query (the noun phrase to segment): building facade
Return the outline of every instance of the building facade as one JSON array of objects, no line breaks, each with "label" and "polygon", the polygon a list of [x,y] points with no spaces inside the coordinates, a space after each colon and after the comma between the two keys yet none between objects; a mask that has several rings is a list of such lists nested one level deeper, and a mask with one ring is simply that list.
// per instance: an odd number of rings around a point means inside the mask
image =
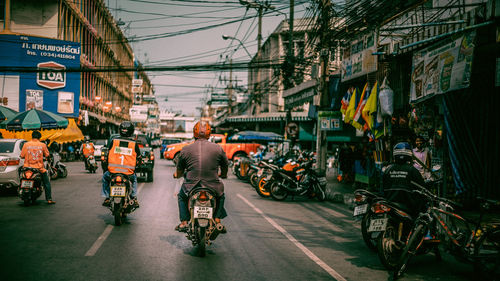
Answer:
[{"label": "building facade", "polygon": [[[135,63],[133,51],[126,38],[107,8],[103,0],[78,0],[74,1],[60,0],[36,1],[22,1],[2,0],[4,15],[0,31],[0,36],[23,36],[32,41],[51,40],[57,40],[48,45],[47,50],[33,50],[33,46],[29,51],[36,52],[36,56],[45,55],[48,61],[54,61],[59,64],[58,60],[65,59],[63,51],[61,55],[48,48],[60,49],[66,46],[79,45],[78,51],[69,51],[66,55],[71,55],[77,57],[78,64],[70,65],[74,72],[66,72],[66,84],[75,88],[73,104],[79,104],[72,116],[78,117],[84,133],[91,135],[106,135],[115,130],[121,121],[130,119],[129,108],[133,105],[132,80],[146,74],[133,72]],[[147,93],[151,92],[151,84],[148,78],[143,79],[145,83],[142,88],[143,92]],[[19,92],[19,102],[23,103],[24,92]],[[56,65],[49,65],[44,68],[54,68],[61,67]],[[68,77],[76,72],[76,77]],[[21,59],[27,62],[31,59]],[[21,105],[19,109],[24,110]]]}]

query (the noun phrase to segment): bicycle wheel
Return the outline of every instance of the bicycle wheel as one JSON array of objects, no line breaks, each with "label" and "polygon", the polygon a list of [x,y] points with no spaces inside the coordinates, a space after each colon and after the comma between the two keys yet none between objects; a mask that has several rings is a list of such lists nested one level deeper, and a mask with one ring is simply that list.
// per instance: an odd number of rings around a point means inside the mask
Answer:
[{"label": "bicycle wheel", "polygon": [[474,268],[479,275],[484,278],[492,278],[492,280],[500,280],[500,228],[495,230],[485,231],[474,246]]},{"label": "bicycle wheel", "polygon": [[408,242],[404,248],[402,253],[397,264],[396,269],[393,274],[394,280],[400,277],[404,272],[406,268],[411,257],[415,255],[418,249],[422,242],[424,237],[427,230],[425,225],[419,224],[412,232],[408,240]]}]

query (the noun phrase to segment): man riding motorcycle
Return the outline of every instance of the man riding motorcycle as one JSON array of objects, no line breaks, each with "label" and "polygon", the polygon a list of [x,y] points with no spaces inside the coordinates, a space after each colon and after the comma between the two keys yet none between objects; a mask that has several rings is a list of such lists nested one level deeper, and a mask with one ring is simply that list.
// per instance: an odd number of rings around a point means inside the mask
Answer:
[{"label": "man riding motorcycle", "polygon": [[32,140],[24,144],[19,158],[25,159],[24,167],[35,168],[39,170],[42,175],[42,179],[45,190],[45,197],[48,204],[55,204],[56,202],[52,200],[51,187],[49,176],[47,171],[44,166],[43,158],[50,155],[46,144],[40,141],[41,135],[40,131],[32,131]]},{"label": "man riding motorcycle", "polygon": [[[207,122],[201,121],[194,125],[193,131],[195,142],[184,147],[180,152],[176,166],[176,171],[173,176],[176,178],[184,177],[184,182],[178,194],[178,199],[179,215],[181,223],[176,226],[175,230],[182,232],[187,230],[190,214],[188,210],[188,194],[194,188],[200,185],[213,190],[217,197],[217,201],[215,213],[215,221],[219,224],[222,218],[227,216],[224,206],[225,195],[224,194],[224,186],[220,178],[227,178],[228,166],[228,158],[220,145],[208,141],[211,133],[211,127]],[[226,233],[225,226],[220,233]],[[220,175],[218,174],[220,166]]]},{"label": "man riding motorcycle", "polygon": [[417,187],[411,183],[412,181],[421,186],[426,186],[423,178],[419,171],[412,165],[412,150],[410,145],[404,141],[395,145],[393,149],[393,153],[394,163],[388,166],[383,175],[383,186],[385,197],[391,201],[400,202],[416,212],[422,207],[419,200],[416,200],[415,195],[410,192]]},{"label": "man riding motorcycle", "polygon": [[87,169],[89,168],[88,157],[92,155],[94,155],[95,148],[93,143],[91,142],[89,137],[87,136],[85,136],[85,141],[82,145],[80,149],[84,157],[85,169]]},{"label": "man riding motorcycle", "polygon": [[132,183],[132,191],[131,196],[134,201],[135,208],[139,208],[139,204],[137,198],[137,178],[135,171],[136,166],[141,160],[141,155],[139,145],[131,137],[134,131],[134,126],[130,121],[121,122],[119,129],[120,136],[113,139],[107,144],[108,152],[107,160],[108,164],[108,170],[103,174],[102,183],[102,190],[101,194],[105,199],[102,205],[107,207],[110,206],[110,187],[111,173],[118,173],[128,175]]}]

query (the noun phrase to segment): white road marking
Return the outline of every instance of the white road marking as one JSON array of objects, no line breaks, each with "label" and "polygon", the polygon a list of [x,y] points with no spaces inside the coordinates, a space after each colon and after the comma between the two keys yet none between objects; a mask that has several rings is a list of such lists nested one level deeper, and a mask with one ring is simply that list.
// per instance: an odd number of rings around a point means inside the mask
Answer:
[{"label": "white road marking", "polygon": [[113,228],[113,225],[108,225],[104,231],[94,243],[90,249],[89,249],[85,255],[86,256],[94,256],[95,254],[102,245],[103,243],[107,238],[111,232]]},{"label": "white road marking", "polygon": [[336,281],[346,281],[346,279],[340,275],[340,274],[330,267],[305,246],[297,240],[282,227],[272,219],[265,215],[261,210],[256,207],[244,197],[240,194],[236,194],[241,199],[258,213],[265,219],[274,227],[279,231],[289,240],[305,253],[308,257],[322,268],[333,277]]},{"label": "white road marking", "polygon": [[[107,239],[114,227],[113,225],[108,225],[105,229],[104,231],[98,238],[91,247],[86,253],[85,256],[94,256],[96,252],[97,252],[104,242]],[[146,183],[142,183],[138,186],[137,195],[138,195],[142,189],[145,184]]]}]

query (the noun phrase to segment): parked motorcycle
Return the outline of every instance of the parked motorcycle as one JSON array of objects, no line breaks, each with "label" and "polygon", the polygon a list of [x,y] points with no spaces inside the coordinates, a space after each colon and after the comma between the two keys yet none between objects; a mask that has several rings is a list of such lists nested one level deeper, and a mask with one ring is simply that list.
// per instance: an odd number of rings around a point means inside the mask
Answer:
[{"label": "parked motorcycle", "polygon": [[133,182],[129,176],[122,174],[117,173],[115,174],[111,174],[110,187],[110,197],[111,201],[109,207],[114,217],[115,225],[120,226],[127,215],[134,211],[136,208],[134,205],[134,201],[131,197],[131,191]]},{"label": "parked motorcycle", "polygon": [[287,170],[274,167],[270,167],[272,170],[272,176],[268,184],[270,183],[269,190],[273,199],[280,201],[285,199],[288,195],[296,196],[297,195],[301,196],[306,195],[312,197],[316,197],[319,201],[323,201],[326,199],[326,195],[325,191],[327,182],[325,175],[318,174],[312,167],[315,162],[310,153],[310,157],[297,168],[292,171],[287,171]]},{"label": "parked motorcycle", "polygon": [[42,175],[38,169],[26,167],[21,168],[21,183],[19,187],[18,192],[19,197],[23,200],[25,206],[29,206],[31,204],[35,204],[38,197],[42,194],[44,190],[42,182]]},{"label": "parked motorcycle", "polygon": [[96,160],[94,156],[95,155],[89,155],[89,156],[85,158],[85,164],[86,170],[90,172],[91,173],[95,173],[98,167],[97,164]]},{"label": "parked motorcycle", "polygon": [[57,170],[58,178],[66,178],[68,173],[67,170],[67,168],[65,164],[61,162],[61,158],[59,153],[55,152],[53,153],[52,154],[52,160],[54,168]]},{"label": "parked motorcycle", "polygon": [[191,216],[186,233],[187,233],[187,238],[192,242],[193,246],[197,246],[199,255],[203,257],[205,254],[206,245],[210,245],[214,241],[224,228],[222,224],[215,222],[216,200],[216,195],[209,188],[200,187],[192,190],[189,195],[188,204]]}]

